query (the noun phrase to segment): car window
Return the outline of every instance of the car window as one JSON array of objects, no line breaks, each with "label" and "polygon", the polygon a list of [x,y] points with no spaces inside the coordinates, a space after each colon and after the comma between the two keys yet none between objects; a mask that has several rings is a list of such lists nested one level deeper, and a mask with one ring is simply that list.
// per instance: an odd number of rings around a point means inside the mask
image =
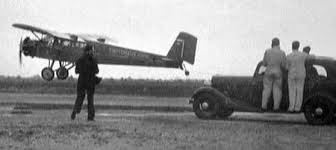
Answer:
[{"label": "car window", "polygon": [[266,69],[266,67],[262,65],[261,65],[258,72],[258,75],[264,74],[264,73]]},{"label": "car window", "polygon": [[324,67],[323,67],[319,65],[313,65],[313,66],[316,70],[318,75],[320,76],[327,77],[327,73]]}]

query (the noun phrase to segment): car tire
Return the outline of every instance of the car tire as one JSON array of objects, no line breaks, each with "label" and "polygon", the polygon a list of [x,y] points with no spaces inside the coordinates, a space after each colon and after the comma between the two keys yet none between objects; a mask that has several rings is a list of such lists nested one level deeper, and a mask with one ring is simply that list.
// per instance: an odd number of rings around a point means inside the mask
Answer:
[{"label": "car tire", "polygon": [[226,119],[233,114],[234,110],[233,108],[221,107],[220,106],[217,110],[217,113],[216,113],[218,117],[222,119]]},{"label": "car tire", "polygon": [[335,105],[332,101],[333,97],[326,93],[316,93],[309,97],[303,108],[303,111],[306,119],[309,124],[314,125],[323,125],[330,124],[332,121],[334,117],[334,109]]},{"label": "car tire", "polygon": [[193,110],[195,114],[198,118],[205,119],[215,119],[216,117],[216,109],[217,101],[216,97],[212,94],[208,93],[202,93],[198,95],[197,95],[194,100],[193,105]]}]

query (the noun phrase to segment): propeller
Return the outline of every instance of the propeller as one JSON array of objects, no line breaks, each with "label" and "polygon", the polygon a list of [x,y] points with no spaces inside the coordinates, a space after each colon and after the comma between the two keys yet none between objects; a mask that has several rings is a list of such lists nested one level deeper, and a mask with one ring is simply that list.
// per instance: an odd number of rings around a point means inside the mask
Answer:
[{"label": "propeller", "polygon": [[21,36],[19,47],[19,63],[21,67],[22,65],[22,57],[23,47],[23,43],[22,38]]}]

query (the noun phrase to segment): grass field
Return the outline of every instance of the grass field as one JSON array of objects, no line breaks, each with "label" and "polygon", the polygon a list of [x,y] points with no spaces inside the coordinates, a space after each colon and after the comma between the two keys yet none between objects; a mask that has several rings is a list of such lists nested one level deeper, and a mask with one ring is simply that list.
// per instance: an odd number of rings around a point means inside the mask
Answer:
[{"label": "grass field", "polygon": [[[94,100],[96,110],[109,110],[113,109],[122,110],[146,110],[171,112],[175,112],[192,111],[191,105],[187,103],[188,97],[164,97],[142,96],[113,95],[101,94],[96,94]],[[71,110],[75,101],[76,95],[64,94],[44,94],[26,93],[22,94],[16,93],[0,93],[0,105],[6,107],[10,107],[15,108],[24,106],[28,109],[48,110],[51,109],[66,109]],[[85,99],[83,108],[86,109],[87,100]]]},{"label": "grass field", "polygon": [[[129,149],[152,150],[150,149],[193,150],[198,149],[202,150],[229,149],[274,150],[289,149],[320,150],[328,149],[332,150],[336,145],[336,129],[332,126],[309,126],[300,121],[294,121],[291,119],[281,118],[277,118],[275,122],[271,119],[258,119],[258,117],[249,116],[250,119],[246,119],[247,115],[235,114],[230,120],[201,120],[195,117],[194,113],[157,113],[149,111],[134,111],[130,110],[124,111],[107,110],[97,113],[96,122],[86,122],[86,113],[81,113],[75,121],[70,121],[68,110],[34,110],[32,114],[24,115],[19,114],[15,115],[3,113],[0,116],[0,149],[27,149],[31,150],[58,149],[82,149],[87,150],[96,149],[100,150],[115,149]],[[297,119],[301,116],[293,116]]]},{"label": "grass field", "polygon": [[[118,95],[96,94],[95,93],[94,99],[95,104],[108,105],[130,105],[149,106],[147,105],[154,106],[189,106],[188,102],[187,104],[188,97],[166,97],[144,96],[140,96]],[[67,104],[72,104],[75,102],[76,96],[75,94],[46,94],[24,93],[23,94],[17,93],[4,93],[0,92],[0,103],[27,103],[44,103]],[[85,101],[86,104],[86,98]]]}]

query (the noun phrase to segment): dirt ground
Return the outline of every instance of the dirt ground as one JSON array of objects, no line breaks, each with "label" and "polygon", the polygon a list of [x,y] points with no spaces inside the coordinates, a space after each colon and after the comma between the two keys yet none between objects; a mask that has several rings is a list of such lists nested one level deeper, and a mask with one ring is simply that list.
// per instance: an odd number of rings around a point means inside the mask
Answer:
[{"label": "dirt ground", "polygon": [[0,116],[0,149],[26,149],[31,150],[40,149],[42,150],[49,149],[146,149],[249,149],[333,149],[336,145],[336,130],[335,126],[311,126],[306,124],[303,115],[258,114],[248,113],[234,113],[230,119],[226,120],[200,120],[192,112],[181,112],[177,113],[169,112],[140,111],[124,110],[97,110],[96,118],[96,122],[86,122],[86,111],[84,111],[73,121],[69,120],[70,110],[66,109],[50,110],[34,110],[29,114],[11,114],[9,109],[2,109]]}]

